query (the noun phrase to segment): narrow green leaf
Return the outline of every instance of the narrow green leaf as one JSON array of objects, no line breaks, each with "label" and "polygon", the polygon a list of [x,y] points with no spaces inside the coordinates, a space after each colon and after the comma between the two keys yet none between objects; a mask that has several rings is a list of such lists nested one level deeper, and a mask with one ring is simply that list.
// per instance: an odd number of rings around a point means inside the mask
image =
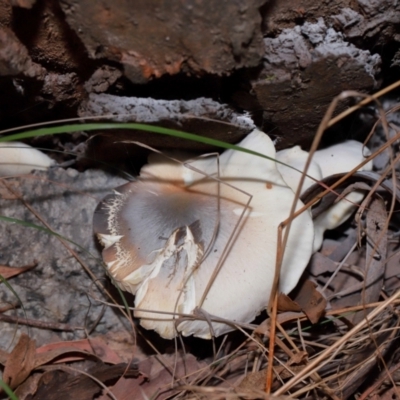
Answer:
[{"label": "narrow green leaf", "polygon": [[14,400],[18,400],[18,398],[14,393],[10,387],[2,380],[0,378],[0,386],[9,397],[9,399]]},{"label": "narrow green leaf", "polygon": [[30,130],[0,138],[0,142],[12,141],[41,136],[68,133],[72,133],[82,131],[121,129],[138,130],[166,135],[210,145],[227,149],[231,149],[244,152],[264,158],[273,160],[273,159],[260,153],[221,141],[214,139],[186,132],[150,125],[134,123],[85,123],[81,124],[74,124]]},{"label": "narrow green leaf", "polygon": [[[260,153],[235,145],[218,140],[186,132],[157,126],[135,123],[115,123],[92,123],[74,124],[42,128],[31,130],[3,137],[0,137],[0,142],[12,141],[41,136],[67,133],[71,133],[83,131],[104,130],[122,129],[146,131],[179,138],[186,140],[202,143],[217,147],[239,151],[270,160],[288,167],[302,174],[303,172],[291,166]],[[317,182],[313,177],[306,175],[308,177],[316,182]]]}]

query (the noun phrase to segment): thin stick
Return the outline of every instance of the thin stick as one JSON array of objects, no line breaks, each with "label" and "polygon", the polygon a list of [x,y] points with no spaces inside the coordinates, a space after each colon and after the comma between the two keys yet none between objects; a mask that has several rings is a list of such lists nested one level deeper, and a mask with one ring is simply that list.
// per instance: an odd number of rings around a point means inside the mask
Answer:
[{"label": "thin stick", "polygon": [[[273,366],[275,341],[276,323],[276,318],[271,318],[270,336],[269,345],[269,353],[267,369],[266,378],[266,392],[268,396],[271,392],[273,380]],[[277,313],[278,298],[277,293],[274,298],[272,314],[273,315]]]},{"label": "thin stick", "polygon": [[16,316],[11,316],[3,314],[0,314],[0,320],[5,322],[12,323],[29,326],[42,329],[55,330],[60,331],[73,332],[77,330],[83,330],[83,327],[75,327],[65,324],[52,322],[40,321],[31,319],[23,318]]},{"label": "thin stick", "polygon": [[275,392],[274,395],[281,395],[284,393],[300,381],[309,376],[313,373],[315,368],[324,361],[327,361],[334,351],[338,351],[340,348],[342,346],[357,333],[361,330],[377,316],[386,308],[390,306],[392,302],[396,301],[400,296],[400,290],[399,290],[377,307],[363,320],[336,342],[324,351],[300,372],[296,376],[291,379],[284,385]]}]

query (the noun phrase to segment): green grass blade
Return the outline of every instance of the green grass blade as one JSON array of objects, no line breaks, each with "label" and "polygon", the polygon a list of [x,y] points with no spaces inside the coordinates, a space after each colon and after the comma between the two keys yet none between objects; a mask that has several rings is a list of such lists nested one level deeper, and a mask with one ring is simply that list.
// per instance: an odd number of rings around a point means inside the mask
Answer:
[{"label": "green grass blade", "polygon": [[274,159],[257,152],[250,150],[218,140],[190,133],[156,126],[134,123],[84,123],[82,124],[74,124],[30,130],[0,138],[0,142],[13,141],[41,136],[68,133],[72,133],[82,131],[103,130],[120,129],[137,130],[156,133],[210,145],[213,146],[240,151],[275,161]]},{"label": "green grass blade", "polygon": [[9,397],[9,399],[14,400],[18,400],[18,398],[14,393],[10,387],[2,380],[0,378],[0,386]]},{"label": "green grass blade", "polygon": [[14,295],[17,299],[22,308],[26,318],[27,315],[23,305],[22,301],[16,292],[10,284],[6,278],[4,278],[0,273],[0,280]]},{"label": "green grass blade", "polygon": [[[202,143],[217,147],[239,151],[270,160],[283,165],[296,171],[303,175],[303,172],[287,164],[258,152],[218,140],[186,132],[157,126],[135,123],[84,123],[82,124],[72,124],[53,127],[49,127],[30,130],[8,136],[0,137],[0,142],[14,141],[24,139],[41,136],[68,133],[73,133],[83,131],[103,130],[124,129],[145,131],[180,138],[186,140]],[[306,174],[305,175],[317,183],[316,179]]]}]

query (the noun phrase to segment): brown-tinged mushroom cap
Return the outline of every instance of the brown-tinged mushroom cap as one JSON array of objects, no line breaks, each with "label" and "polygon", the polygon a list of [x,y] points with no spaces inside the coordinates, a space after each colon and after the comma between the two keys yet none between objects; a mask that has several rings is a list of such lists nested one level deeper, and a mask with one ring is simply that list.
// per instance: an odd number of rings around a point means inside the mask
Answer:
[{"label": "brown-tinged mushroom cap", "polygon": [[[135,315],[146,329],[153,329],[166,338],[173,338],[178,332],[209,339],[213,333],[218,336],[233,329],[233,323],[250,323],[268,302],[274,276],[279,224],[288,217],[294,194],[281,177],[274,161],[237,151],[227,150],[219,158],[221,184],[214,177],[217,171],[216,157],[189,162],[193,168],[204,171],[208,177],[179,163],[157,159],[143,168],[139,180],[122,186],[100,203],[94,215],[94,229],[104,246],[103,257],[109,272],[119,286],[135,294]],[[309,213],[302,213],[292,224],[281,272],[280,290],[287,293],[294,288],[310,258],[313,240],[313,225]],[[269,137],[260,131],[254,131],[238,145],[275,158],[275,149]],[[213,322],[212,330],[206,321],[193,319],[176,321],[172,313],[192,314],[197,306],[210,315],[232,321],[232,323]],[[303,204],[298,200],[297,208]],[[211,279],[211,287],[206,289]]]}]

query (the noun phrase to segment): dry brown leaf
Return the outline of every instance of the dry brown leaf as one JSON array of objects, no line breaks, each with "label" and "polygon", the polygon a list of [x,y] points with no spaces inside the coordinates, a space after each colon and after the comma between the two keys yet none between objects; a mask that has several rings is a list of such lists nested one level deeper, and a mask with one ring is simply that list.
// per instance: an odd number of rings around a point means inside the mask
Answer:
[{"label": "dry brown leaf", "polygon": [[87,352],[83,350],[80,350],[72,346],[70,347],[66,346],[61,348],[50,350],[43,353],[36,354],[35,359],[35,367],[38,367],[47,364],[50,362],[54,364],[62,363],[81,360],[86,359],[90,357],[94,357],[94,354]]},{"label": "dry brown leaf", "polygon": [[[74,376],[62,369],[63,366],[60,365],[45,372],[42,376],[38,385],[38,389],[34,396],[30,398],[34,400],[88,400],[92,399],[101,392],[102,387],[89,376],[82,374]],[[128,368],[126,364],[122,364],[109,366],[100,363],[86,373],[103,383],[117,379],[123,375],[137,377],[139,373],[136,366],[131,366]],[[131,399],[140,398],[133,392],[131,392]],[[106,400],[110,400],[109,396]]]},{"label": "dry brown leaf", "polygon": [[288,311],[292,311],[297,312],[301,311],[301,306],[300,308],[299,304],[294,301],[288,296],[282,293],[280,293],[278,297],[278,311],[284,312]]},{"label": "dry brown leaf", "polygon": [[103,362],[113,364],[119,364],[123,362],[121,358],[115,351],[110,348],[104,340],[98,337],[87,339],[95,355],[103,361]]},{"label": "dry brown leaf", "polygon": [[305,313],[301,312],[286,312],[284,313],[278,314],[277,318],[277,322],[282,325],[283,324],[290,321],[296,321],[297,319],[306,318],[306,317]]},{"label": "dry brown leaf", "polygon": [[296,353],[295,353],[287,363],[288,367],[289,366],[307,363],[308,359],[308,353],[305,351],[300,351]]},{"label": "dry brown leaf", "polygon": [[[333,309],[343,308],[348,307],[376,302],[379,298],[380,293],[383,285],[384,263],[386,259],[387,251],[387,236],[384,227],[387,217],[385,204],[382,199],[375,196],[368,206],[366,230],[368,237],[366,241],[366,255],[363,248],[355,250],[345,261],[350,265],[342,268],[331,283],[330,288],[332,291],[328,298]],[[349,320],[352,324],[356,324],[362,320],[366,314],[365,310],[352,314]],[[379,240],[378,248],[376,247]]]},{"label": "dry brown leaf", "polygon": [[9,356],[9,353],[1,349],[0,350],[0,364],[2,364],[4,366]]},{"label": "dry brown leaf", "polygon": [[265,390],[266,380],[266,370],[264,369],[259,371],[248,373],[243,379],[237,387],[238,389],[245,390],[258,390],[263,391]]},{"label": "dry brown leaf", "polygon": [[42,374],[41,372],[33,372],[25,381],[16,388],[14,392],[18,399],[19,400],[31,399],[31,396],[35,394],[37,390],[39,382],[41,378]]},{"label": "dry brown leaf", "polygon": [[[142,374],[140,377],[135,379],[129,378],[121,377],[114,386],[110,388],[115,397],[119,400],[132,400],[132,393],[136,394],[136,398],[140,399],[144,399],[147,397],[142,396],[141,391],[146,378]],[[103,394],[96,400],[110,400],[109,396]]]},{"label": "dry brown leaf", "polygon": [[9,279],[22,273],[34,268],[38,264],[35,264],[37,263],[22,267],[10,267],[2,265],[0,265],[0,274],[3,278],[8,279]]},{"label": "dry brown leaf", "polygon": [[306,280],[299,288],[296,292],[294,300],[299,305],[301,309],[307,316],[312,323],[316,323],[324,313],[327,304],[326,300],[320,292],[316,289],[316,285],[312,282],[310,280]]},{"label": "dry brown leaf", "polygon": [[254,333],[261,335],[263,335],[269,337],[270,333],[270,321],[268,317],[267,319],[263,321],[255,328]]},{"label": "dry brown leaf", "polygon": [[398,395],[400,392],[400,386],[395,386],[397,387],[393,387],[379,394],[375,394],[370,397],[370,400],[391,400],[400,398],[398,396]]},{"label": "dry brown leaf", "polygon": [[34,358],[35,358],[36,345],[34,340],[30,339],[28,335],[22,333],[18,342],[9,355],[5,364],[3,376],[3,381],[13,390],[27,378],[35,366]]},{"label": "dry brown leaf", "polygon": [[[382,289],[385,266],[384,262],[387,257],[387,232],[384,231],[387,218],[386,206],[384,200],[380,197],[376,196],[370,203],[366,219],[366,226],[368,238],[367,241],[366,272],[364,292],[362,298],[362,303],[370,303],[378,301]],[[362,314],[359,318],[362,318],[367,314],[363,311]],[[353,319],[354,324],[359,321],[359,319]]]},{"label": "dry brown leaf", "polygon": [[[146,372],[147,378],[145,381],[143,374],[140,379],[130,379],[122,378],[110,389],[119,400],[129,400],[133,398],[131,393],[136,393],[139,395],[135,398],[157,398],[157,400],[163,400],[169,398],[174,394],[178,393],[179,389],[172,389],[171,384],[173,377],[172,372],[175,372],[174,379],[178,386],[188,383],[197,375],[196,372],[207,366],[205,362],[200,362],[192,355],[188,353],[185,357],[178,353],[178,357],[175,371],[174,371],[175,355],[164,355],[160,358],[164,364],[168,366],[169,369],[166,368],[158,361],[155,355],[139,363],[139,370],[142,374]],[[109,400],[109,397],[104,394],[97,400]],[[187,380],[183,377],[191,375]]]},{"label": "dry brown leaf", "polygon": [[[122,362],[120,358],[114,351],[110,349],[102,339],[98,338],[91,339],[85,339],[77,341],[51,343],[36,349],[35,366],[43,365],[53,360],[53,362],[57,363],[73,361],[84,359],[88,356],[95,356],[106,363],[114,364],[118,364]],[[71,355],[74,353],[79,353],[77,354]]]},{"label": "dry brown leaf", "polygon": [[[254,372],[252,372],[246,375],[237,387],[239,389],[249,391],[265,391],[266,379],[266,369],[265,369]],[[292,377],[295,373],[303,370],[306,366],[299,366],[285,367],[281,365],[274,368],[274,379],[273,390],[275,390],[282,385],[276,378],[277,375],[281,379],[288,379]],[[275,398],[271,396],[271,400]],[[294,373],[292,374],[289,370]],[[282,398],[286,398],[285,396]],[[276,397],[277,399],[280,397]]]},{"label": "dry brown leaf", "polygon": [[[301,312],[295,312],[289,311],[287,312],[279,313],[277,316],[277,322],[282,325],[287,322],[294,321],[304,318],[305,320],[306,316],[305,313]],[[269,337],[270,331],[270,319],[268,318],[262,322],[255,328],[254,333],[261,335],[263,335]]]},{"label": "dry brown leaf", "polygon": [[97,336],[105,342],[108,347],[120,357],[123,362],[128,363],[132,360],[133,356],[140,361],[145,359],[149,356],[143,352],[140,347],[136,345],[136,342],[131,332],[125,331],[120,331],[116,332],[111,332],[104,335]]},{"label": "dry brown leaf", "polygon": [[336,263],[328,257],[323,255],[319,251],[312,256],[312,257],[310,261],[310,265],[308,266],[308,270],[312,275],[317,276],[327,273],[331,273],[335,271],[337,268],[337,263]]},{"label": "dry brown leaf", "polygon": [[389,252],[387,259],[385,263],[386,264],[385,273],[385,280],[389,279],[393,277],[397,277],[399,274],[400,256],[400,252],[398,248],[398,243],[389,243],[388,246],[388,254]]}]

